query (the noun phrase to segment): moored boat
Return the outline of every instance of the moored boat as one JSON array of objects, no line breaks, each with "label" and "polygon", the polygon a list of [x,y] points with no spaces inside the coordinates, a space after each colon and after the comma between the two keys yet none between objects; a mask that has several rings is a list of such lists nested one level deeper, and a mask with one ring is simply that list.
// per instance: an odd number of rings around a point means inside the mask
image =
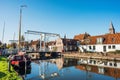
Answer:
[{"label": "moored boat", "polygon": [[28,55],[22,54],[24,55],[18,55],[20,54],[16,55],[12,55],[10,59],[10,64],[13,66],[21,68],[26,67],[24,66],[29,67],[31,64],[31,59]]}]

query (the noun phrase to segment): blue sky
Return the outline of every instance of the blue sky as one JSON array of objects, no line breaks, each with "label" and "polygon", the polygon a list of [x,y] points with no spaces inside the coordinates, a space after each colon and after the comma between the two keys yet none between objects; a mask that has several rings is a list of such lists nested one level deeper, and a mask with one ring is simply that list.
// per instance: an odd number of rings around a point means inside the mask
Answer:
[{"label": "blue sky", "polygon": [[[74,35],[87,32],[91,35],[96,35],[108,33],[108,29],[110,25],[111,20],[117,32],[120,32],[120,0],[0,0],[0,40],[2,40],[2,34],[4,22],[5,20],[5,31],[4,42],[7,42],[13,38],[14,32],[15,34],[15,39],[18,39],[18,33],[19,19],[20,9],[20,5],[28,5],[26,6],[28,7],[23,9],[22,20],[22,34],[24,34],[24,32],[28,30],[32,30],[46,32],[57,33],[61,35],[61,37],[64,37],[65,33],[69,39],[74,37]],[[27,39],[32,39],[39,38],[39,36],[29,36],[31,35],[27,36]]]}]

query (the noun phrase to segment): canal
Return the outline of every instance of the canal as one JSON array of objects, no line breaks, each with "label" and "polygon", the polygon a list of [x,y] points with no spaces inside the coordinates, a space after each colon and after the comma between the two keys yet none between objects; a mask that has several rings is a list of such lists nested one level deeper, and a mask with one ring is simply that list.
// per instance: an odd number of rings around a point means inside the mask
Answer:
[{"label": "canal", "polygon": [[[16,71],[26,80],[120,80],[120,62],[114,61],[109,61],[93,60],[80,59],[66,58],[57,58],[55,59],[38,60],[36,60],[32,61],[31,66],[31,68],[26,70],[25,69],[19,70]],[[87,64],[86,62],[87,60]]]}]

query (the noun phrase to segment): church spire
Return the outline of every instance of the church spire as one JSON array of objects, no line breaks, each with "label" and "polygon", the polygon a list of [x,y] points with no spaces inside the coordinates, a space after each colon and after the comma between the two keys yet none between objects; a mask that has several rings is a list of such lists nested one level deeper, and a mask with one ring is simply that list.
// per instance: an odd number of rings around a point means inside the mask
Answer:
[{"label": "church spire", "polygon": [[109,29],[109,33],[111,34],[115,34],[115,30],[113,25],[112,22],[113,21],[111,21]]}]

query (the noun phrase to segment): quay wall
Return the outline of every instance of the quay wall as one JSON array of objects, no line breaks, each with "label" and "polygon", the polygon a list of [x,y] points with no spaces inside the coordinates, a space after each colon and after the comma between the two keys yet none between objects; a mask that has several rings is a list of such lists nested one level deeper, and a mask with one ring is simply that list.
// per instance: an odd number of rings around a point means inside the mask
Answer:
[{"label": "quay wall", "polygon": [[115,60],[120,61],[120,54],[115,54],[107,53],[109,54],[96,53],[86,53],[72,52],[63,52],[63,56],[66,58],[84,58],[95,59],[108,60]]}]

